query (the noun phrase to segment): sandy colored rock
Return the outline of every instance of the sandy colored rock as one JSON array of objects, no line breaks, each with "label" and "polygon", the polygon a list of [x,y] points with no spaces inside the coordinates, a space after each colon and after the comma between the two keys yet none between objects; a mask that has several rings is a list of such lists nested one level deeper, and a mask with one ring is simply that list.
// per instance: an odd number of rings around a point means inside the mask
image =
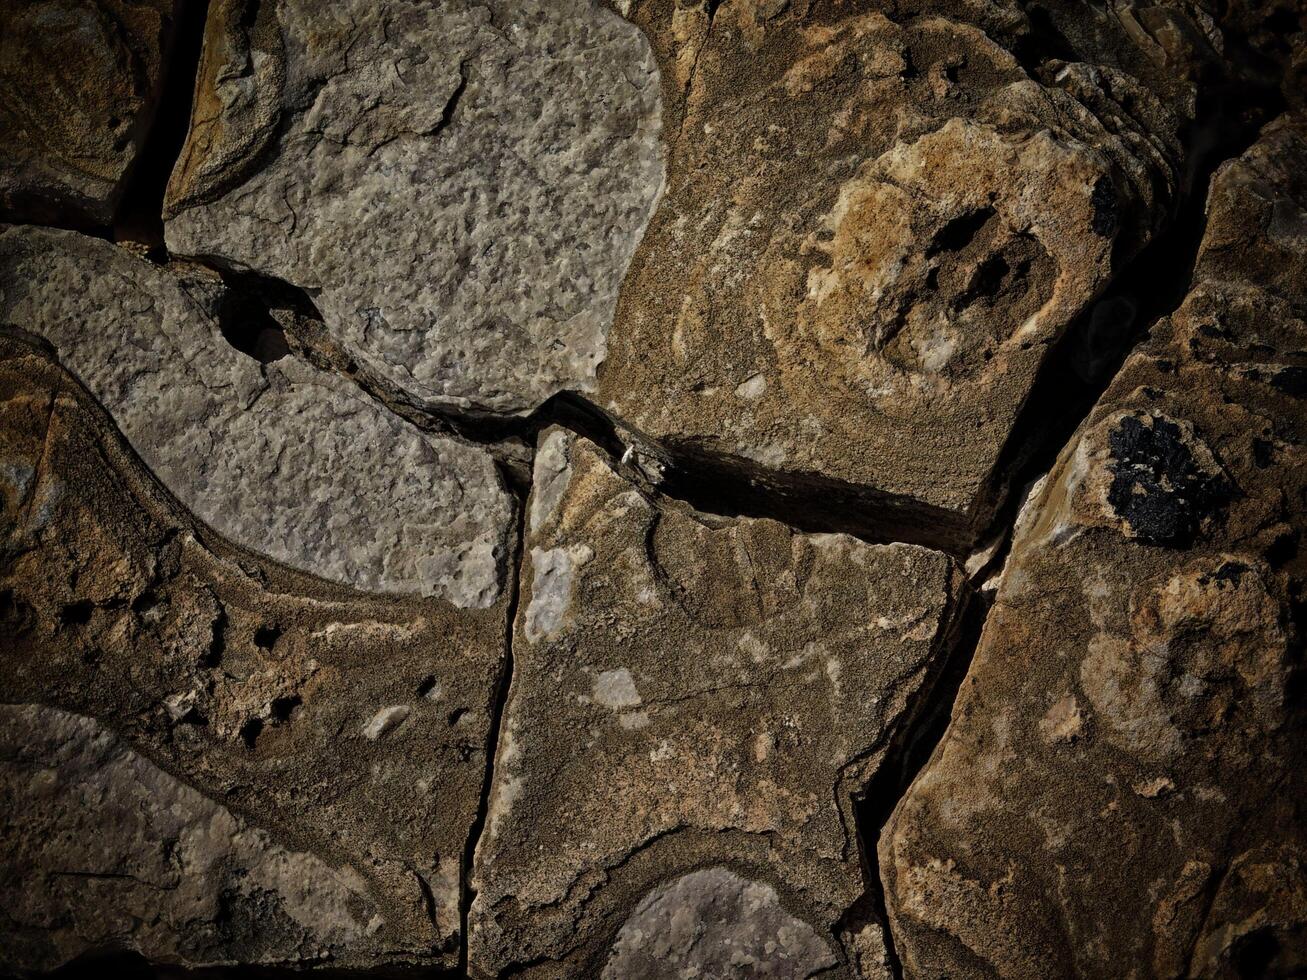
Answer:
[{"label": "sandy colored rock", "polygon": [[832,522],[866,511],[868,533],[961,548],[983,527],[1001,490],[1000,460],[1047,353],[1126,262],[1166,224],[1193,160],[1180,136],[1194,110],[1198,76],[1216,62],[1214,27],[1197,12],[1191,21],[1178,8],[1107,13],[1085,4],[1056,4],[1035,22],[1012,3],[897,4],[895,13],[823,3],[764,4],[729,0],[697,7],[658,2],[633,4],[630,16],[652,34],[664,80],[668,184],[624,286],[597,395],[601,405],[690,469],[711,463],[811,511],[830,509]]},{"label": "sandy colored rock", "polygon": [[943,742],[880,839],[881,864],[897,949],[909,977],[1283,977],[1300,975],[1307,962],[1307,817],[1301,692],[1304,502],[1307,498],[1307,359],[1307,122],[1290,117],[1270,127],[1251,150],[1219,171],[1212,184],[1205,237],[1188,298],[1130,358],[1072,441],[1021,521],[996,602]]},{"label": "sandy colored rock", "polygon": [[662,182],[657,73],[641,32],[591,0],[496,0],[488,5],[351,2],[326,9],[305,0],[224,0],[212,4],[189,139],[169,186],[167,233],[169,249],[282,278],[312,294],[335,338],[383,381],[428,406],[474,412],[527,413],[560,389],[588,388],[603,354],[618,288]]},{"label": "sandy colored rock", "polygon": [[363,589],[440,596],[465,607],[490,607],[502,593],[515,509],[488,454],[451,439],[422,433],[381,407],[348,382],[288,355],[268,364],[235,349],[224,337],[223,289],[216,279],[189,283],[108,243],[67,232],[17,227],[0,232],[0,321],[42,337],[108,410],[137,453],[179,501],[232,542],[332,581]]},{"label": "sandy colored rock", "polygon": [[459,609],[442,600],[371,597],[291,571],[232,547],[192,520],[153,480],[87,393],[36,346],[8,338],[0,341],[0,698],[0,795],[5,800],[0,861],[0,969],[35,972],[106,947],[138,950],[154,962],[192,967],[219,964],[453,967],[458,959],[462,867],[483,787],[492,708],[505,664],[508,598],[489,609]]},{"label": "sandy colored rock", "polygon": [[174,27],[174,0],[30,0],[0,4],[0,220],[109,224],[154,116]]},{"label": "sandy colored rock", "polygon": [[[757,976],[805,975],[822,965],[847,971],[848,952],[839,944],[857,916],[843,918],[865,893],[852,799],[862,793],[942,668],[965,591],[954,563],[940,553],[909,545],[871,546],[844,535],[803,535],[768,519],[717,520],[670,504],[654,505],[613,470],[593,446],[554,428],[542,436],[515,630],[513,679],[503,718],[487,819],[474,864],[469,970],[480,977],[519,967],[539,976],[611,975],[662,976],[695,966],[717,976],[719,950],[688,953],[669,935],[664,946],[632,940],[633,932],[675,914],[667,906],[710,901],[688,873],[725,862],[736,877],[719,884],[736,909],[717,908],[696,925],[759,963]],[[775,949],[758,942],[765,922],[788,937]]]}]

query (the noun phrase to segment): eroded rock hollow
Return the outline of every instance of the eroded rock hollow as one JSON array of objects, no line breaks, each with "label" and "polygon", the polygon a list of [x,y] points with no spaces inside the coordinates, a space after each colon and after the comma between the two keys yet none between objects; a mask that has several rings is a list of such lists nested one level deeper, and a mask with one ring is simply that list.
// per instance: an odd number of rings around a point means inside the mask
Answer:
[{"label": "eroded rock hollow", "polygon": [[1307,974],[1307,555],[1307,9],[1300,0],[440,0],[15,0],[0,4],[0,972],[20,976],[450,976],[624,980],[1297,977]]}]

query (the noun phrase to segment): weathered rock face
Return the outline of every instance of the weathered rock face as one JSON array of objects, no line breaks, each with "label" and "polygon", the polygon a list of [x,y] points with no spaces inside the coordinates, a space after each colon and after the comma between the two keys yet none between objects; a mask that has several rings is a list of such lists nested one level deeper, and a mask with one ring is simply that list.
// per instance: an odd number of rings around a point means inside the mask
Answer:
[{"label": "weathered rock face", "polygon": [[425,435],[383,409],[346,382],[290,356],[265,364],[235,349],[224,337],[219,315],[223,291],[215,276],[192,285],[105,242],[64,232],[16,227],[0,232],[0,320],[44,338],[105,407],[153,473],[195,514],[235,543],[339,583],[368,589],[442,596],[461,606],[489,607],[501,596],[513,520],[513,505],[488,454],[447,438]]},{"label": "weathered rock face", "polygon": [[117,973],[124,963],[174,972],[625,980],[1299,977],[1307,974],[1307,711],[1302,702],[1307,599],[1307,5],[1301,0],[488,0],[210,0],[26,0],[0,9],[0,668],[0,975]]},{"label": "weathered rock face", "polygon": [[172,39],[174,0],[34,0],[0,4],[0,221],[19,220],[108,224],[153,118],[160,93],[164,59]]},{"label": "weathered rock face", "polygon": [[173,253],[204,256],[286,280],[313,293],[331,331],[355,357],[405,393],[438,408],[525,413],[559,390],[589,387],[603,352],[619,284],[661,184],[657,77],[647,44],[637,29],[589,0],[498,0],[488,5],[357,2],[325,8],[304,0],[223,0],[212,5],[189,140],[169,187],[167,241]]},{"label": "weathered rock face", "polygon": [[4,897],[10,965],[56,965],[87,950],[115,944],[126,938],[156,959],[204,962],[313,959],[327,951],[349,948],[367,935],[370,923],[382,920],[361,876],[347,866],[335,867],[313,854],[286,848],[229,811],[163,771],[93,720],[42,706],[0,706],[0,832],[7,854],[0,892]]},{"label": "weathered rock face", "polygon": [[[698,968],[706,976],[805,976],[848,959],[832,938],[865,889],[851,799],[863,791],[947,654],[963,586],[950,558],[912,545],[871,546],[842,535],[805,536],[768,520],[717,521],[689,511],[654,507],[588,445],[551,429],[539,449],[514,643],[514,676],[500,736],[486,828],[476,854],[469,965],[478,977],[530,964],[542,975],[674,976]],[[634,938],[687,917],[731,948],[694,947],[668,934],[652,945]],[[729,862],[736,874],[668,883],[710,862]],[[737,955],[754,966],[742,973],[719,972]],[[734,903],[736,911],[708,909],[717,901]]]},{"label": "weathered rock face", "polygon": [[[928,4],[890,19],[872,5],[726,3],[698,8],[638,3],[630,15],[656,38],[668,108],[669,185],[627,279],[598,393],[604,407],[679,456],[727,458],[737,471],[783,491],[812,484],[888,514],[889,535],[963,545],[990,514],[999,458],[1049,349],[1124,263],[1164,224],[1191,158],[1179,136],[1193,113],[1197,75],[1215,60],[1208,21],[1168,8],[1110,13],[1087,5],[1058,5],[1035,24],[1014,4]],[[1059,29],[1078,32],[1052,46]]]},{"label": "weathered rock face", "polygon": [[461,925],[461,864],[475,823],[485,770],[492,707],[505,657],[507,597],[490,609],[458,609],[441,600],[371,598],[253,559],[193,524],[151,480],[78,385],[31,344],[6,339],[0,360],[0,646],[0,800],[0,893],[0,970],[47,970],[84,951],[133,947],[155,961],[191,966],[228,963],[362,966],[457,963]]},{"label": "weathered rock face", "polygon": [[944,743],[896,812],[880,847],[889,909],[905,970],[912,976],[1290,976],[1307,966],[1307,905],[1303,709],[1301,694],[1304,559],[1301,550],[1307,482],[1302,379],[1307,373],[1307,122],[1300,115],[1271,126],[1248,154],[1221,169],[1212,184],[1206,232],[1190,294],[1128,361],[1065,452],[1021,524],[993,610]]}]

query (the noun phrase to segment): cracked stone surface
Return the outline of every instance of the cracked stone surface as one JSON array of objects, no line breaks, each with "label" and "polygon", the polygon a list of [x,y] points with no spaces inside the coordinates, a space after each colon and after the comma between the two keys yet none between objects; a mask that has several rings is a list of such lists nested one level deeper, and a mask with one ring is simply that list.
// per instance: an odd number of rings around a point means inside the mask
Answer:
[{"label": "cracked stone surface", "polygon": [[155,484],[105,416],[69,375],[28,342],[1,340],[0,350],[0,645],[5,659],[0,678],[0,895],[0,970],[44,970],[109,945],[139,951],[152,961],[190,967],[237,963],[296,966],[455,966],[461,930],[461,864],[476,818],[484,777],[493,699],[504,666],[508,599],[489,609],[459,609],[442,600],[371,597],[280,568],[234,548],[194,522]]},{"label": "cracked stone surface", "polygon": [[304,0],[219,0],[211,9],[190,136],[169,188],[167,242],[174,254],[201,255],[283,279],[311,292],[334,336],[389,384],[434,407],[509,414],[528,412],[559,390],[589,388],[604,353],[617,290],[662,182],[658,78],[648,46],[638,29],[589,0],[506,0],[420,4],[355,0],[329,8]]},{"label": "cracked stone surface", "polygon": [[493,980],[1287,980],[1307,975],[1307,551],[1307,4],[1302,0],[206,0],[0,0],[0,976],[436,976]]},{"label": "cracked stone surface", "polygon": [[183,505],[233,542],[329,580],[363,589],[440,596],[464,607],[490,607],[502,593],[514,508],[488,454],[450,439],[425,435],[384,410],[343,379],[310,367],[292,355],[263,365],[223,339],[222,283],[197,273],[188,279],[150,264],[111,244],[61,231],[15,227],[0,232],[0,321],[44,338],[107,410],[142,459]]},{"label": "cracked stone surface", "polygon": [[1272,125],[1248,153],[1219,170],[1211,188],[1206,231],[1190,294],[1130,358],[1065,451],[1023,520],[981,643],[941,748],[898,808],[880,844],[889,909],[905,971],[912,976],[1108,976],[1133,963],[1136,976],[1292,976],[1307,966],[1307,849],[1301,696],[1304,502],[1307,498],[1307,385],[1307,120],[1299,114]]},{"label": "cracked stone surface", "polygon": [[1219,73],[1211,19],[1173,7],[1107,12],[1088,5],[1055,4],[1035,22],[1014,3],[908,5],[893,20],[873,9],[727,1],[702,8],[636,2],[630,15],[652,35],[664,80],[669,168],[668,187],[632,264],[600,378],[598,401],[630,426],[692,460],[712,456],[802,502],[811,484],[883,509],[901,538],[907,521],[925,525],[923,541],[964,545],[992,513],[1000,458],[1047,353],[1120,268],[1165,225],[1192,158],[1181,132],[1193,119],[1199,76]]},{"label": "cracked stone surface", "polygon": [[173,34],[174,0],[99,0],[96,4],[71,0],[32,0],[0,4],[0,219],[103,224],[109,223],[150,125],[159,99],[164,60]]},{"label": "cracked stone surface", "polygon": [[[542,976],[590,975],[607,963],[608,976],[719,976],[799,976],[847,962],[843,918],[865,891],[851,799],[865,789],[948,653],[963,585],[955,563],[940,553],[909,545],[872,546],[843,535],[804,535],[769,520],[715,520],[688,510],[655,507],[613,470],[593,446],[554,428],[542,436],[514,640],[514,674],[501,729],[486,824],[474,864],[469,967],[475,976],[494,976],[512,967]],[[633,933],[715,900],[738,903],[721,934],[705,920],[702,926],[757,966],[739,973],[714,972],[720,950],[686,951],[673,935],[658,943],[637,943]],[[738,875],[712,886],[690,882],[660,892],[661,884],[707,862],[729,862]],[[614,946],[610,934],[630,914]]]}]

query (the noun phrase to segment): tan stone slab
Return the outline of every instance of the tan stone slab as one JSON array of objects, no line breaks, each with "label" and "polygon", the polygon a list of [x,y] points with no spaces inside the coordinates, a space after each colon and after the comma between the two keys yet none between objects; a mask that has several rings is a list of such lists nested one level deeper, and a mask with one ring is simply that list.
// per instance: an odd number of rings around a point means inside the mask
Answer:
[{"label": "tan stone slab", "polygon": [[182,504],[234,543],[335,582],[367,590],[439,596],[465,607],[488,607],[500,599],[507,574],[515,506],[488,452],[453,439],[418,431],[346,380],[288,355],[266,364],[234,348],[223,335],[223,287],[215,280],[192,282],[104,241],[68,232],[26,227],[0,229],[0,321],[44,338],[110,413],[137,453]]},{"label": "tan stone slab", "polygon": [[166,234],[169,249],[284,279],[311,292],[333,337],[383,382],[429,407],[481,413],[526,414],[561,389],[589,388],[603,355],[618,288],[662,182],[657,73],[644,38],[636,28],[591,0],[443,0],[439,3],[354,0],[324,6],[316,0],[223,0],[212,4],[189,139],[169,186]]},{"label": "tan stone slab", "polygon": [[881,841],[881,860],[898,951],[910,976],[1291,976],[1307,964],[1307,823],[1301,698],[1304,504],[1307,496],[1307,125],[1300,116],[1272,126],[1246,155],[1220,169],[1212,185],[1203,247],[1189,296],[1125,364],[1024,514],[990,618],[943,744],[901,804]]},{"label": "tan stone slab", "polygon": [[[949,648],[964,586],[951,558],[913,545],[871,546],[844,535],[804,535],[770,520],[718,520],[670,505],[656,506],[613,471],[595,448],[556,429],[545,432],[538,454],[514,642],[514,674],[501,730],[487,820],[476,854],[468,966],[477,977],[521,967],[541,976],[670,976],[697,969],[715,977],[721,942],[769,976],[803,976],[822,968],[848,969],[846,914],[866,889],[852,807],[937,675]],[[659,922],[682,921],[687,933],[663,935]],[[698,934],[719,938],[694,946]]]},{"label": "tan stone slab", "polygon": [[[869,532],[962,548],[984,525],[1002,488],[999,463],[1047,354],[1117,272],[1166,221],[1189,161],[1180,138],[1197,89],[1187,75],[1215,57],[1199,26],[1172,9],[1143,25],[1084,5],[1064,6],[1056,21],[1081,49],[1052,57],[1016,4],[902,4],[893,19],[864,5],[767,4],[728,0],[705,8],[636,3],[629,14],[651,34],[663,74],[669,181],[623,288],[598,391],[600,405],[691,467],[712,461],[809,511],[834,496],[848,526],[863,512],[882,515]],[[1024,46],[1046,55],[1041,65],[1024,64],[1012,52]]]}]

